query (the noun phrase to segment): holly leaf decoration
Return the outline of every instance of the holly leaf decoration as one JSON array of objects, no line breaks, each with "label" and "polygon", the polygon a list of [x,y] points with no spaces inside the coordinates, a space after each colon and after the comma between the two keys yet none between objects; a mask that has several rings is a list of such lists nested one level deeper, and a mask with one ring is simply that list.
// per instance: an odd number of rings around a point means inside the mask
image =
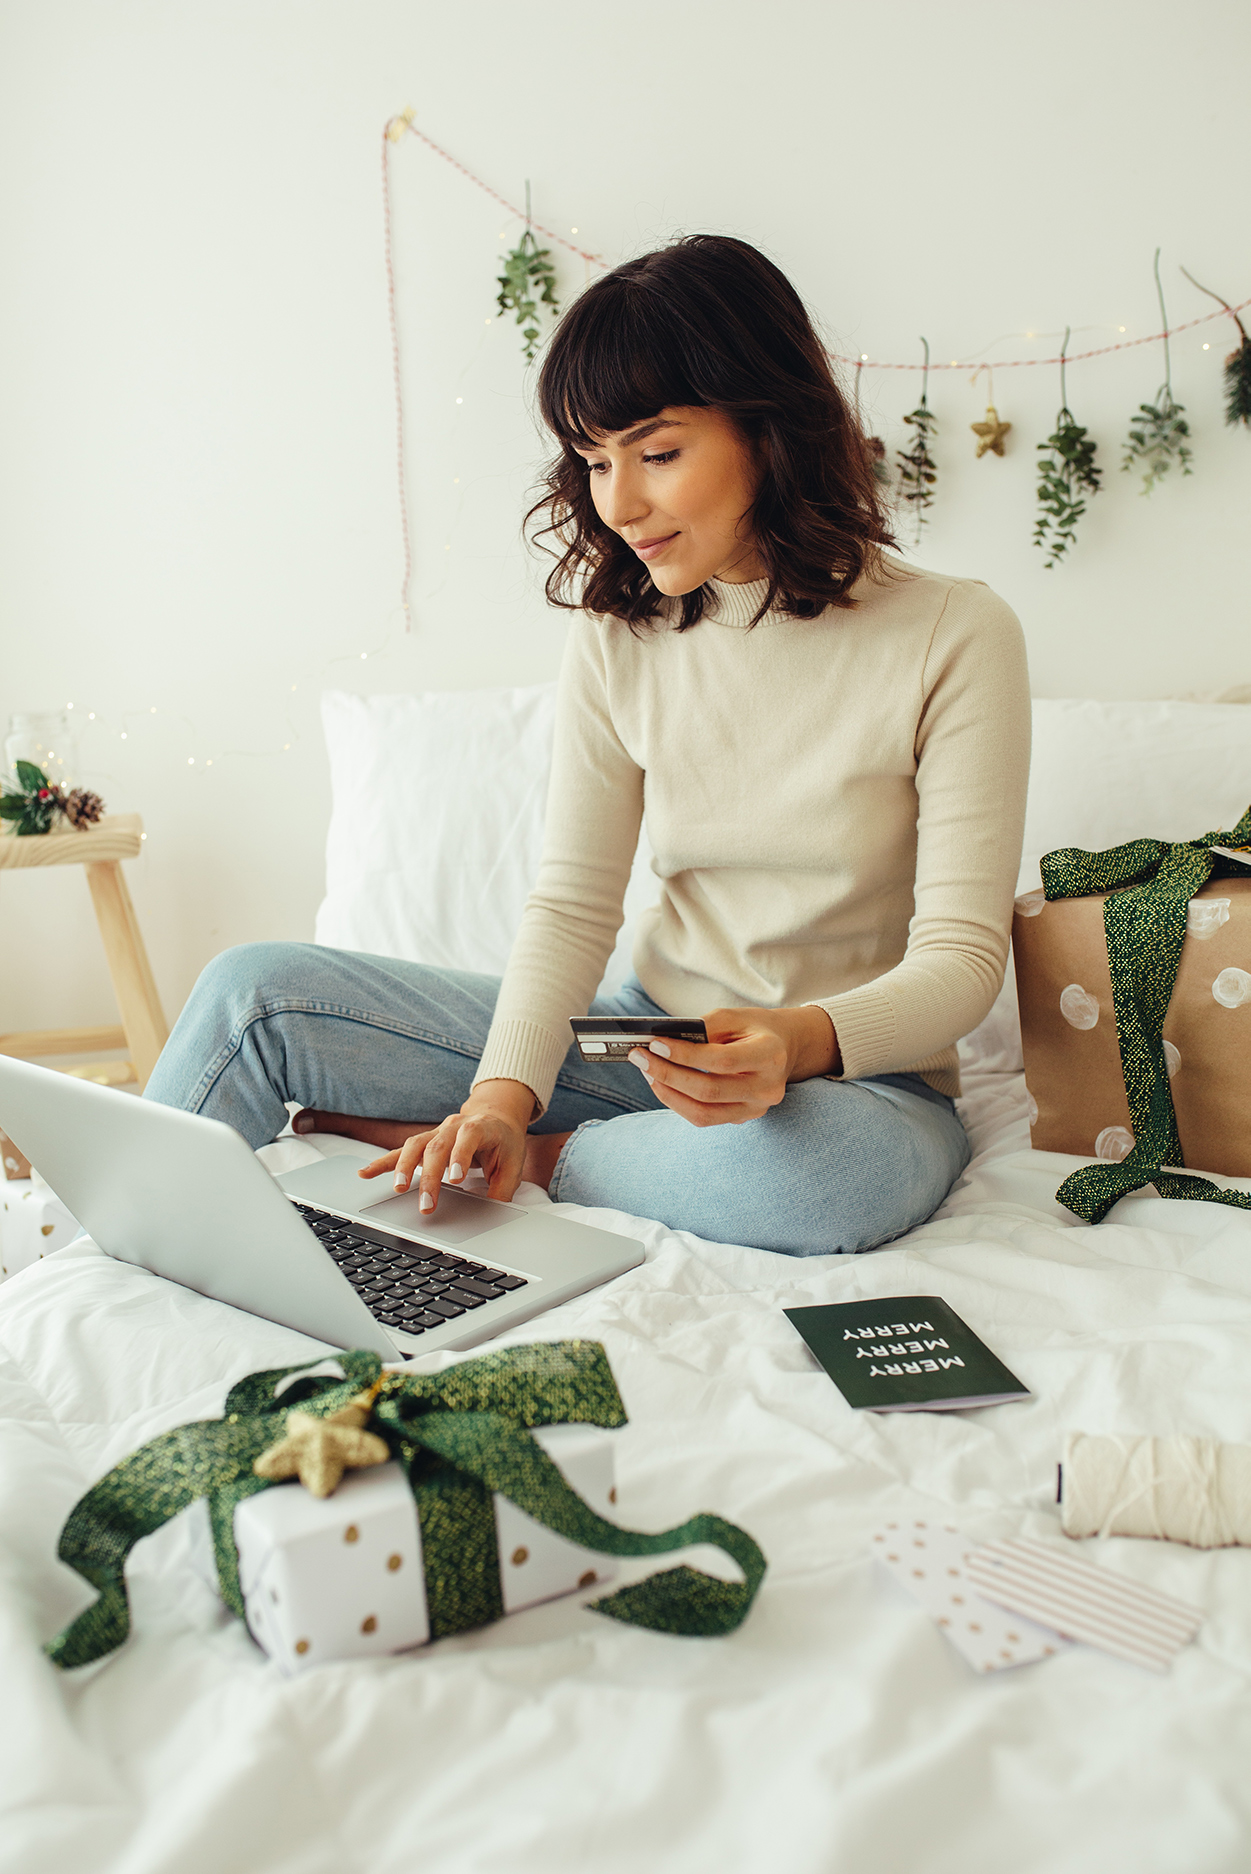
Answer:
[{"label": "holly leaf decoration", "polygon": [[1055,566],[1074,542],[1077,524],[1087,509],[1085,495],[1098,493],[1102,471],[1093,465],[1097,446],[1084,427],[1077,424],[1066,406],[1058,412],[1054,434],[1036,448],[1044,454],[1039,466],[1038,502],[1040,508],[1034,532],[1034,543],[1050,551],[1045,567]]},{"label": "holly leaf decoration", "polygon": [[50,830],[56,817],[66,813],[66,795],[36,764],[19,759],[14,765],[19,791],[0,794],[0,820],[14,821],[17,836],[40,835]]},{"label": "holly leaf decoration", "polygon": [[516,323],[522,327],[523,354],[527,363],[533,362],[540,338],[540,308],[547,305],[554,316],[558,308],[556,272],[548,249],[539,248],[531,230],[527,228],[518,245],[505,257],[503,273],[498,277],[499,293],[496,304],[501,314],[515,313]]},{"label": "holly leaf decoration", "polygon": [[15,770],[18,781],[24,793],[28,794],[51,788],[51,783],[47,775],[36,764],[20,759],[15,762]]},{"label": "holly leaf decoration", "polygon": [[1155,404],[1142,404],[1132,420],[1121,468],[1126,472],[1137,466],[1145,467],[1142,492],[1149,495],[1176,462],[1184,476],[1192,474],[1191,462],[1193,454],[1186,441],[1190,434],[1183,407],[1176,403],[1167,384],[1158,391]]}]

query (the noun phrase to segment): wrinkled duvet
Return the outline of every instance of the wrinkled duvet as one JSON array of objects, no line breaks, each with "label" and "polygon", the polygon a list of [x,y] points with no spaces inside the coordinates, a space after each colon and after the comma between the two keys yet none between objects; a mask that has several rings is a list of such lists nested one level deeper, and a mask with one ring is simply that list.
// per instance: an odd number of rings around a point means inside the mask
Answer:
[{"label": "wrinkled duvet", "polygon": [[[892,1246],[861,1258],[800,1261],[683,1236],[612,1212],[576,1213],[646,1242],[644,1266],[517,1331],[516,1340],[584,1335],[605,1343],[631,1418],[617,1437],[618,1516],[635,1529],[664,1527],[706,1507],[753,1532],[771,1564],[750,1619],[727,1640],[682,1640],[627,1628],[565,1599],[403,1657],[325,1667],[286,1681],[191,1567],[185,1517],[137,1548],[130,1569],[135,1630],[123,1650],[90,1669],[59,1675],[39,1647],[90,1595],[54,1557],[59,1528],[78,1495],[110,1465],[157,1431],[219,1411],[227,1386],[247,1371],[312,1357],[316,1343],[116,1263],[80,1240],[0,1288],[0,1777],[0,1869],[169,1873],[553,1874],[783,1870],[788,1874],[1029,1874],[1029,1870],[1207,1874],[1251,1867],[1251,1552],[1118,1540],[1082,1545],[1096,1560],[1204,1608],[1205,1626],[1164,1676],[1079,1647],[1039,1664],[979,1678],[869,1554],[869,1534],[888,1518],[941,1518],[979,1539],[1057,1532],[1056,1465],[1064,1431],[1186,1432],[1251,1443],[1251,1214],[1136,1195],[1091,1229],[1054,1205],[1053,1191],[1077,1160],[1030,1152],[1020,1076],[972,1075],[964,1106],[978,1155],[939,1215]],[[781,1313],[786,1304],[920,1293],[942,1295],[1032,1388],[1033,1399],[978,1412],[874,1416],[849,1410]]]}]

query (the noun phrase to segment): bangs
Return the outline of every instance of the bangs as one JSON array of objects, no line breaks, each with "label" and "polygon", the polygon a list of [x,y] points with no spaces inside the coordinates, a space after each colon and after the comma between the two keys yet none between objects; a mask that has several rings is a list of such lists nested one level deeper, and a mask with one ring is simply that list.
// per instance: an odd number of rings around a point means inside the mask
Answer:
[{"label": "bangs", "polygon": [[690,366],[676,335],[672,308],[665,308],[660,297],[620,280],[616,292],[588,294],[571,309],[555,335],[541,377],[540,401],[543,418],[552,433],[568,447],[594,447],[597,437],[614,434],[656,417],[665,407],[703,405],[710,401],[693,384]]}]

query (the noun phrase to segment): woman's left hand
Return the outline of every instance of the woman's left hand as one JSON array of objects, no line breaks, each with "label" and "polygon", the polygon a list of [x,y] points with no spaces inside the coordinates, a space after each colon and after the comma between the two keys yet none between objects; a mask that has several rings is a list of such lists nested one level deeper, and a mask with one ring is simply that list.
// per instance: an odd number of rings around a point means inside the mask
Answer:
[{"label": "woman's left hand", "polygon": [[758,1118],[783,1099],[788,1083],[841,1071],[840,1051],[831,1019],[821,1007],[809,1006],[790,1009],[721,1009],[704,1016],[709,1042],[693,1043],[671,1038],[655,1040],[647,1051],[635,1049],[628,1058],[640,1069],[662,1103],[697,1127],[742,1123]]}]

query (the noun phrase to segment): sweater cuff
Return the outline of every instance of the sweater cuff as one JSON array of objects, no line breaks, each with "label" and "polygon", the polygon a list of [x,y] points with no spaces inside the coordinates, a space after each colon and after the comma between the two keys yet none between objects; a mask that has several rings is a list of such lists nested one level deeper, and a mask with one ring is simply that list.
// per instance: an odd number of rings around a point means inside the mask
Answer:
[{"label": "sweater cuff", "polygon": [[838,996],[814,1001],[808,1005],[823,1008],[833,1023],[841,1055],[841,1073],[834,1078],[851,1080],[887,1070],[885,1064],[892,1058],[896,1036],[895,1012],[889,1000],[873,982]]},{"label": "sweater cuff", "polygon": [[526,1020],[504,1019],[493,1024],[471,1088],[486,1080],[503,1079],[517,1081],[529,1087],[537,1103],[536,1119],[546,1110],[570,1041],[555,1036],[543,1026]]}]

